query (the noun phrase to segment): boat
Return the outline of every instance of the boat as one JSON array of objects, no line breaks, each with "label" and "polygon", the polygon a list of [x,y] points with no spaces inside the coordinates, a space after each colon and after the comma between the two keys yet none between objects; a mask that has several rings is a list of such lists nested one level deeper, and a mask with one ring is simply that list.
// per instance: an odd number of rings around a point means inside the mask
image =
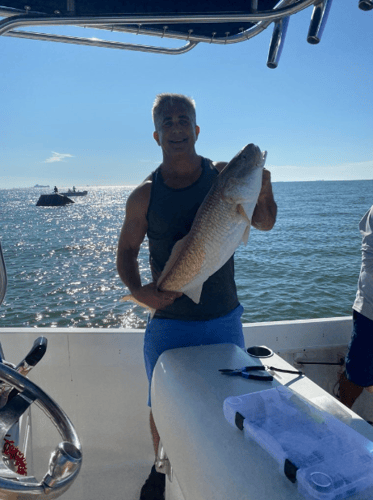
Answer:
[{"label": "boat", "polygon": [[67,192],[63,192],[59,194],[62,194],[64,196],[69,196],[67,197],[76,196],[85,196],[89,193],[88,192],[87,190],[81,191],[77,191],[73,188],[72,190],[70,189],[69,188]]},{"label": "boat", "polygon": [[[223,408],[227,399],[283,387],[291,388],[304,411],[312,407],[321,420],[327,414],[345,427],[350,434],[371,445],[373,441],[373,410],[369,396],[365,391],[351,410],[343,406],[335,395],[351,330],[351,317],[331,318],[243,324],[247,352],[230,345],[177,349],[163,354],[157,364],[152,386],[153,412],[161,437],[161,445],[158,452],[157,469],[166,474],[166,499],[171,500],[235,500],[239,498],[247,500],[300,500],[305,495],[299,491],[293,464],[284,472],[268,450],[242,435],[243,421],[238,415],[235,429],[225,418]],[[55,498],[61,494],[68,500],[136,499],[154,461],[154,456],[148,428],[149,415],[145,400],[148,384],[143,365],[143,329],[49,328],[1,328],[1,357],[15,367],[0,364],[0,378],[11,390],[13,404],[23,405],[22,417],[8,429],[4,424],[6,411],[0,411],[1,430],[11,432],[7,439],[27,462],[27,476],[21,475],[10,462],[9,445],[0,465],[0,497],[8,500],[44,497]],[[246,2],[231,13],[222,2],[220,12],[201,12],[200,2],[181,15],[167,10],[166,4],[159,6],[159,12],[141,12],[142,5],[138,3],[131,14],[118,13],[116,2],[107,2],[97,12],[91,2],[31,2],[24,10],[19,1],[4,0],[7,5],[0,8],[0,35],[129,50],[176,54],[187,52],[201,43],[224,45],[248,40],[274,23],[267,64],[271,68],[277,67],[284,42],[289,17],[314,4],[314,0],[289,1],[260,0],[247,12]],[[185,39],[186,45],[181,49],[169,49],[19,30],[24,26],[93,26],[105,30],[145,34],[167,38]],[[308,37],[310,44],[319,43],[332,2],[323,0],[314,5]],[[225,376],[219,370],[234,369],[244,364],[261,367],[272,376],[270,381]],[[19,372],[24,354],[44,343],[47,339],[48,347],[43,357],[26,377]],[[336,498],[326,472],[318,471],[314,477],[312,498]],[[350,483],[351,489],[338,498],[371,498],[370,483]],[[54,450],[58,432],[63,438],[47,468],[50,449]],[[5,266],[0,258],[0,283],[6,287]],[[361,10],[372,10],[372,0],[359,0]],[[48,413],[44,418],[39,406]],[[0,290],[0,297],[4,298],[5,290]]]},{"label": "boat", "polygon": [[[80,472],[66,495],[69,500],[113,498],[138,499],[140,489],[148,475],[154,459],[148,424],[148,408],[146,404],[147,380],[143,366],[142,350],[144,331],[137,329],[48,328],[1,328],[1,343],[7,361],[18,363],[21,353],[27,352],[40,334],[48,340],[48,350],[43,359],[30,373],[29,378],[42,389],[62,408],[73,424],[82,446],[83,462]],[[366,422],[373,420],[371,401],[368,394],[363,394],[352,411],[343,406],[332,394],[341,368],[341,361],[351,334],[351,317],[268,323],[244,324],[245,346],[259,345],[266,346],[274,352],[273,358],[263,358],[263,363],[281,368],[290,366],[302,371],[306,377],[275,375],[277,383],[285,382],[313,403],[326,408],[360,434],[373,441],[373,428]],[[154,406],[154,416],[158,419],[164,451],[173,470],[173,481],[166,479],[171,499],[207,498],[226,499],[226,489],[214,497],[192,496],[185,489],[187,484],[198,484],[202,492],[221,476],[227,466],[232,473],[231,459],[237,465],[237,457],[247,456],[244,439],[224,421],[222,404],[225,395],[231,396],[258,388],[243,379],[224,379],[225,394],[209,393],[205,384],[201,385],[201,379],[191,387],[203,392],[203,403],[213,402],[215,412],[217,401],[221,406],[217,429],[225,428],[228,438],[241,441],[241,447],[235,448],[214,460],[216,468],[213,482],[205,467],[205,446],[190,437],[183,442],[183,467],[180,471],[180,437],[163,432],[168,422],[158,406]],[[32,449],[35,474],[43,477],[47,460],[56,443],[55,427],[40,416],[40,409],[31,407],[32,428],[29,439]],[[275,461],[268,455],[266,473],[263,466],[265,454],[261,452],[259,474],[262,481],[270,482],[270,490],[263,488],[263,495],[271,491],[272,499],[301,500],[294,483],[287,484]],[[153,395],[155,403],[164,404],[164,370],[161,363],[172,364],[172,360],[164,358],[157,366],[157,377]],[[220,383],[223,377],[216,368],[235,368],[226,358],[233,359],[229,349],[215,357],[215,366],[209,376]],[[212,424],[213,414],[206,420],[206,407],[195,401],[192,409],[195,420]],[[250,470],[258,460],[259,447],[255,447],[255,454],[250,463],[245,461],[247,475],[252,479]],[[250,496],[251,483],[247,483],[247,500],[262,500],[255,487],[255,496]],[[196,353],[189,350],[184,359],[185,364],[197,358]],[[183,391],[194,372],[184,371]],[[202,348],[199,353],[201,369],[206,369]],[[179,379],[173,390],[177,392],[182,383]],[[242,466],[236,482],[242,481]],[[221,434],[216,435],[217,451]],[[174,350],[174,354],[180,356],[180,350]],[[229,484],[235,481],[234,473]],[[196,494],[193,486],[191,493]]]}]

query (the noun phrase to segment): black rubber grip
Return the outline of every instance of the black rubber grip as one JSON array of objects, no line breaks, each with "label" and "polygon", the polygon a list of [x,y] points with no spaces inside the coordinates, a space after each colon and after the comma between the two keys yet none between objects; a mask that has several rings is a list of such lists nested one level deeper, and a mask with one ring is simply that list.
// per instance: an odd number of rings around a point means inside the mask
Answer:
[{"label": "black rubber grip", "polygon": [[33,366],[33,367],[41,360],[45,353],[47,348],[47,338],[45,337],[40,337],[35,340],[35,341],[30,351],[26,356],[22,362],[20,364],[24,362],[25,361],[29,366]]}]

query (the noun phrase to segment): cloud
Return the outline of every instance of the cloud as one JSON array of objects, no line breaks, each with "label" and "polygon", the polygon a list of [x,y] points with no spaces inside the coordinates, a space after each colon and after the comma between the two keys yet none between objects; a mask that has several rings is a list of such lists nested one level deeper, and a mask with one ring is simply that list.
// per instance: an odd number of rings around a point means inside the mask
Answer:
[{"label": "cloud", "polygon": [[52,156],[44,161],[45,162],[47,163],[64,161],[65,158],[69,157],[73,157],[73,155],[69,154],[64,154],[52,151]]}]

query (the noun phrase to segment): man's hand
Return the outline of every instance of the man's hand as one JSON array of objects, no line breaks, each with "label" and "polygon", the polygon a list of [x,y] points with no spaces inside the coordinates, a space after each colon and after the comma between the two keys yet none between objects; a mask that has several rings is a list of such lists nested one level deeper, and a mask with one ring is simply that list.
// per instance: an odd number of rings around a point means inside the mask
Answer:
[{"label": "man's hand", "polygon": [[277,206],[274,200],[273,196],[270,171],[264,168],[262,176],[262,186],[252,218],[252,224],[256,229],[267,231],[271,229],[275,224],[277,212]]},{"label": "man's hand", "polygon": [[159,291],[155,282],[145,285],[138,289],[132,292],[132,296],[139,302],[143,304],[152,309],[163,309],[167,306],[171,305],[175,300],[177,298],[183,296],[183,292]]},{"label": "man's hand", "polygon": [[269,170],[263,168],[262,180],[262,184],[260,193],[258,198],[258,202],[261,198],[272,197],[272,193],[271,174]]}]

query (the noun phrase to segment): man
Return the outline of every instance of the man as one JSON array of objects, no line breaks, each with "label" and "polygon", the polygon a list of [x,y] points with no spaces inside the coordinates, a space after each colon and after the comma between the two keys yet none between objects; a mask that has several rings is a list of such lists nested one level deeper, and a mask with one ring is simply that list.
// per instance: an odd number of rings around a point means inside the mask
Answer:
[{"label": "man", "polygon": [[346,369],[340,378],[339,391],[339,396],[342,403],[351,408],[356,400],[365,389],[372,393],[373,391],[373,205],[363,217],[359,225],[359,229],[362,236],[362,263],[358,283],[358,287],[355,301],[353,307],[353,327],[351,339],[348,352],[346,358]]},{"label": "man", "polygon": [[[200,303],[196,304],[182,293],[157,290],[156,281],[166,262],[176,241],[188,233],[198,208],[208,192],[213,181],[226,164],[225,162],[212,162],[196,154],[195,145],[201,130],[196,123],[195,102],[186,96],[175,94],[160,94],[156,98],[153,108],[153,118],[155,129],[153,137],[162,150],[163,160],[160,166],[141,184],[129,196],[126,207],[126,214],[119,240],[117,258],[117,267],[119,275],[136,300],[157,311],[146,327],[144,349],[145,365],[150,384],[153,369],[160,354],[167,349],[201,344],[232,343],[244,347],[241,319],[243,309],[238,301],[234,279],[233,257],[218,271],[204,283]],[[273,197],[269,171],[264,170],[262,188],[252,219],[252,225],[261,230],[270,230],[275,223],[277,207]],[[142,489],[140,499],[162,499],[164,494],[164,475],[157,473],[154,468]],[[137,259],[140,247],[146,235],[149,241],[150,265],[154,281],[142,286]],[[159,436],[150,411],[150,424],[155,453],[158,449]]]}]

